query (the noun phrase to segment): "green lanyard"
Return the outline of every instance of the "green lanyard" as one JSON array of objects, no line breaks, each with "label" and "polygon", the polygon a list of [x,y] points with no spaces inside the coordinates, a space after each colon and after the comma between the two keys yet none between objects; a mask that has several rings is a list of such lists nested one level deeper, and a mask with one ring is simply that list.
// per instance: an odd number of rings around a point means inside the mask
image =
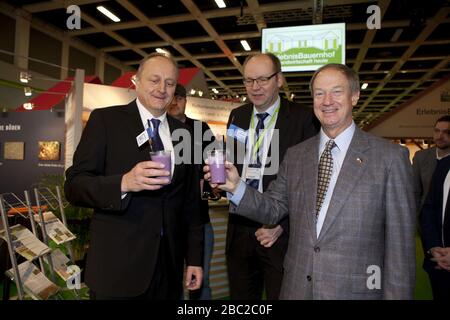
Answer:
[{"label": "green lanyard", "polygon": [[[255,159],[257,153],[262,143],[267,130],[271,127],[274,126],[275,118],[276,120],[280,107],[280,103],[279,103],[267,126],[266,125],[263,131],[259,136],[258,139],[254,145],[253,152],[253,157],[251,158]],[[252,114],[250,126],[251,131],[255,130],[254,125],[255,127],[254,120],[254,114]]]}]

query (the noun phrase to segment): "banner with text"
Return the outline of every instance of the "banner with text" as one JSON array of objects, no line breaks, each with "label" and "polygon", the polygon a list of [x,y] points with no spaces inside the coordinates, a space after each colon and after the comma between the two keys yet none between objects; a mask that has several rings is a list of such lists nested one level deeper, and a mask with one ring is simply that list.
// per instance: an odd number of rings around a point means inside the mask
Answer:
[{"label": "banner with text", "polygon": [[418,97],[411,101],[406,102],[403,106],[400,107],[400,111],[388,115],[377,123],[368,128],[371,133],[383,137],[416,138],[429,138],[433,136],[433,128],[437,119],[445,115],[450,115],[450,79],[446,79],[440,81],[424,92]]},{"label": "banner with text", "polygon": [[338,63],[345,64],[345,23],[334,23],[332,24],[324,24],[305,26],[274,28],[267,28],[262,30],[262,52],[269,52],[273,53],[280,59],[282,67],[282,71],[308,71],[315,70],[324,65],[330,63]]}]

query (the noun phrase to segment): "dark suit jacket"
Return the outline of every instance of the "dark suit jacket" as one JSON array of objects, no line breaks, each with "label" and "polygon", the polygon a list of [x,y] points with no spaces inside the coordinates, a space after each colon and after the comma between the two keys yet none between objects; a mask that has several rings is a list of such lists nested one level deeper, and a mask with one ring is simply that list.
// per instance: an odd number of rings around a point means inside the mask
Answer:
[{"label": "dark suit jacket", "polygon": [[413,158],[413,163],[414,183],[416,202],[416,206],[419,213],[425,201],[431,183],[431,179],[437,163],[436,152],[436,146],[428,149],[422,150],[416,152]]},{"label": "dark suit jacket", "polygon": [[[123,175],[130,170],[139,162],[149,160],[149,146],[147,142],[138,149],[136,137],[144,130],[136,103],[135,100],[128,105],[97,109],[92,112],[74,156],[73,165],[66,172],[65,194],[68,200],[75,205],[95,208],[91,224],[90,241],[85,278],[88,286],[98,294],[110,296],[130,297],[140,295],[149,287],[153,274],[160,244],[162,227],[167,238],[170,253],[173,263],[173,276],[181,284],[183,272],[183,257],[188,265],[202,266],[203,244],[203,229],[198,209],[199,189],[198,173],[192,164],[180,164],[175,166],[171,184],[157,191],[131,192],[121,201],[121,180]],[[170,131],[187,127],[179,121],[167,116]],[[173,141],[174,149],[178,142]]]},{"label": "dark suit jacket", "polygon": [[[190,129],[193,135],[194,149],[194,156],[195,158],[195,153],[202,152],[201,163],[196,163],[198,170],[200,178],[203,178],[203,167],[205,164],[203,154],[204,151],[207,146],[215,141],[214,136],[211,131],[212,136],[210,141],[206,140],[208,136],[204,136],[206,132],[211,130],[207,123],[202,121],[193,119],[186,117],[185,123]],[[206,223],[210,222],[208,200],[201,200],[200,209],[203,221]],[[203,185],[203,190],[210,193],[211,189],[209,183],[205,182]],[[195,127],[196,123],[201,125],[201,132]]]},{"label": "dark suit jacket", "polygon": [[[315,117],[312,109],[302,105],[290,102],[282,98],[279,112],[275,126],[279,131],[279,161],[281,163],[288,148],[301,142],[315,135],[320,128],[320,124]],[[247,104],[233,110],[230,114],[227,126],[227,129],[232,123],[241,129],[248,130],[250,126],[251,117],[253,112],[253,104]],[[253,221],[241,216],[230,214],[229,219],[227,238],[227,249],[231,244],[235,225],[243,224],[257,227],[258,228],[262,226],[259,222]],[[271,182],[276,179],[276,175],[264,175],[262,180],[264,192]],[[287,241],[289,227],[287,217],[280,221],[284,231],[281,237]],[[227,149],[234,148],[234,154],[237,154],[238,143],[234,138],[227,137]],[[236,162],[236,158],[234,163],[237,168],[240,175],[242,174],[243,165]],[[271,148],[268,149],[270,154]]]},{"label": "dark suit jacket", "polygon": [[[447,156],[439,161],[433,174],[429,191],[422,209],[420,220],[422,232],[422,239],[424,250],[427,251],[434,247],[450,247],[450,221],[448,199],[446,210],[445,221],[442,220],[443,200],[444,193],[450,190],[444,190],[444,182],[450,168],[450,156]],[[429,272],[434,270],[436,263],[431,261],[430,256],[426,255],[424,262],[424,269]]]}]

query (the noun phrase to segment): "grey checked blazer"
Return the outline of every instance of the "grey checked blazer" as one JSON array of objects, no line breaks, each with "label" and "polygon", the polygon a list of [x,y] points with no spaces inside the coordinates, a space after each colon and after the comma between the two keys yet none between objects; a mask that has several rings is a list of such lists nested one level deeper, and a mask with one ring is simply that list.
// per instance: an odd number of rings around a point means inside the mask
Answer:
[{"label": "grey checked blazer", "polygon": [[[289,149],[280,168],[277,179],[270,185],[268,191],[262,194],[248,187],[235,212],[264,223],[275,223],[288,213],[290,221],[290,233],[288,250],[284,262],[284,275],[280,299],[412,299],[415,279],[415,207],[412,178],[412,170],[406,149],[366,133],[357,128],[355,132],[341,169],[321,232],[317,239],[314,218],[318,169],[318,155],[319,135]],[[369,289],[367,285],[371,278],[369,266],[378,266],[381,271],[381,289]]]}]

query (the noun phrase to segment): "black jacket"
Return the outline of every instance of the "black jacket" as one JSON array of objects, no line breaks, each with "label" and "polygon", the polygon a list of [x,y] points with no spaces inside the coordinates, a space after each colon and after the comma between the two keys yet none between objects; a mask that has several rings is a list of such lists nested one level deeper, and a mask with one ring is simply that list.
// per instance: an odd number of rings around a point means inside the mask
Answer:
[{"label": "black jacket", "polygon": [[[135,100],[127,105],[94,110],[83,132],[80,142],[74,155],[73,164],[66,172],[65,194],[68,200],[75,205],[95,208],[91,224],[90,239],[85,278],[87,285],[96,293],[108,296],[132,297],[140,295],[149,287],[153,274],[161,238],[161,228],[167,238],[170,254],[173,262],[174,276],[181,286],[184,262],[188,265],[202,266],[203,253],[203,226],[199,212],[199,186],[198,173],[194,165],[183,163],[175,166],[171,184],[155,191],[131,192],[121,201],[121,178],[139,162],[150,160],[148,142],[138,148],[136,138],[144,129],[136,103]],[[171,133],[176,129],[188,129],[176,119],[167,116]],[[174,148],[180,142],[173,141]]]}]

